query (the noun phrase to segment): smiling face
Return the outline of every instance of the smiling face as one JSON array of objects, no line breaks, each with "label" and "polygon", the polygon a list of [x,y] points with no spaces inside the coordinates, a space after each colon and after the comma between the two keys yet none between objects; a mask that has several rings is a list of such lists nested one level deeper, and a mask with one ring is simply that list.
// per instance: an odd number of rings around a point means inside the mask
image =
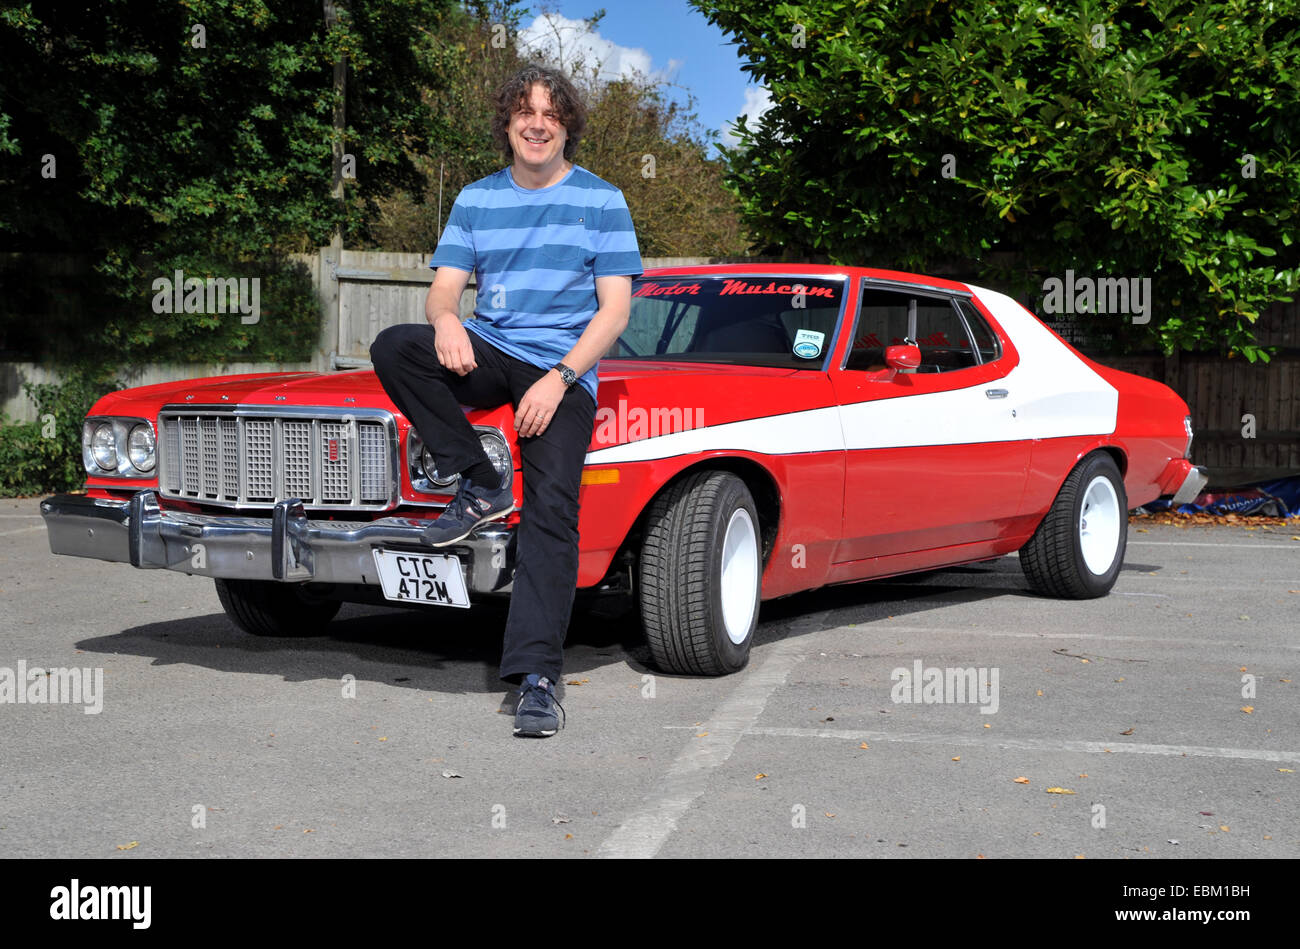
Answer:
[{"label": "smiling face", "polygon": [[549,92],[543,84],[535,83],[529,88],[527,99],[512,115],[508,129],[509,142],[513,151],[515,168],[536,180],[548,180],[568,170],[563,154],[568,132],[553,109]]}]

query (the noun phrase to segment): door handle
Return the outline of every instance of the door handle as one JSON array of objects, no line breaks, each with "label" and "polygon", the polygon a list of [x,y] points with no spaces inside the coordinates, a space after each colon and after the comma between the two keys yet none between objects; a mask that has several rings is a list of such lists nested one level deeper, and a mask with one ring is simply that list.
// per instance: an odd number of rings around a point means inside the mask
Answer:
[{"label": "door handle", "polygon": [[1007,389],[995,388],[985,390],[986,397],[990,399],[999,399],[1006,398],[1009,393]]}]

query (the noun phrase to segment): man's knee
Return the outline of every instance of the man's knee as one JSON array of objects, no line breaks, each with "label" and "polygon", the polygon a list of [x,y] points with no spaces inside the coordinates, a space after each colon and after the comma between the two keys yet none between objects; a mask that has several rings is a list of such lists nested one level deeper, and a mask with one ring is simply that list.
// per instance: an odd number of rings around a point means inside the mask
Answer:
[{"label": "man's knee", "polygon": [[385,328],[374,339],[369,350],[372,364],[376,372],[381,374],[402,361],[420,352],[421,348],[417,344],[417,333],[426,328],[418,324],[400,324]]}]

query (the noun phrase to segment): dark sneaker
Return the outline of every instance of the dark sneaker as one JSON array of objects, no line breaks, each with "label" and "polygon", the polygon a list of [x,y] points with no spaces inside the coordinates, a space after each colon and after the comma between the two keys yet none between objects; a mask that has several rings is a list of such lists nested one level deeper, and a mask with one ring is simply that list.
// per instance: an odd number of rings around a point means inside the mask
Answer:
[{"label": "dark sneaker", "polygon": [[476,484],[462,475],[460,489],[439,517],[423,530],[422,539],[425,544],[436,547],[449,545],[464,539],[479,525],[506,516],[515,509],[511,487],[491,488]]},{"label": "dark sneaker", "polygon": [[559,727],[560,721],[556,715],[556,708],[563,716],[564,710],[555,699],[553,685],[549,679],[535,674],[529,674],[520,686],[521,696],[516,712],[514,728],[514,735],[522,737],[548,737],[555,734]]}]

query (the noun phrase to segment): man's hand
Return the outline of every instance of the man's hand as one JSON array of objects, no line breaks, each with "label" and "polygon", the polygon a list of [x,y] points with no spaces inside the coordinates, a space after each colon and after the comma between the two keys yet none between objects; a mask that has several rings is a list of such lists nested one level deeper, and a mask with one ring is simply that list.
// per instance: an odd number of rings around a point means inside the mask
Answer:
[{"label": "man's hand", "polygon": [[437,269],[425,301],[426,318],[435,331],[435,350],[440,364],[462,376],[477,367],[468,334],[459,319],[459,302],[469,277],[469,272],[446,266]]},{"label": "man's hand", "polygon": [[538,436],[546,430],[567,390],[560,373],[556,370],[552,369],[534,383],[523,396],[515,413],[515,427],[520,437]]},{"label": "man's hand", "polygon": [[435,332],[435,350],[440,363],[446,368],[463,376],[477,367],[468,333],[456,314],[446,313],[438,318],[434,324]]}]

